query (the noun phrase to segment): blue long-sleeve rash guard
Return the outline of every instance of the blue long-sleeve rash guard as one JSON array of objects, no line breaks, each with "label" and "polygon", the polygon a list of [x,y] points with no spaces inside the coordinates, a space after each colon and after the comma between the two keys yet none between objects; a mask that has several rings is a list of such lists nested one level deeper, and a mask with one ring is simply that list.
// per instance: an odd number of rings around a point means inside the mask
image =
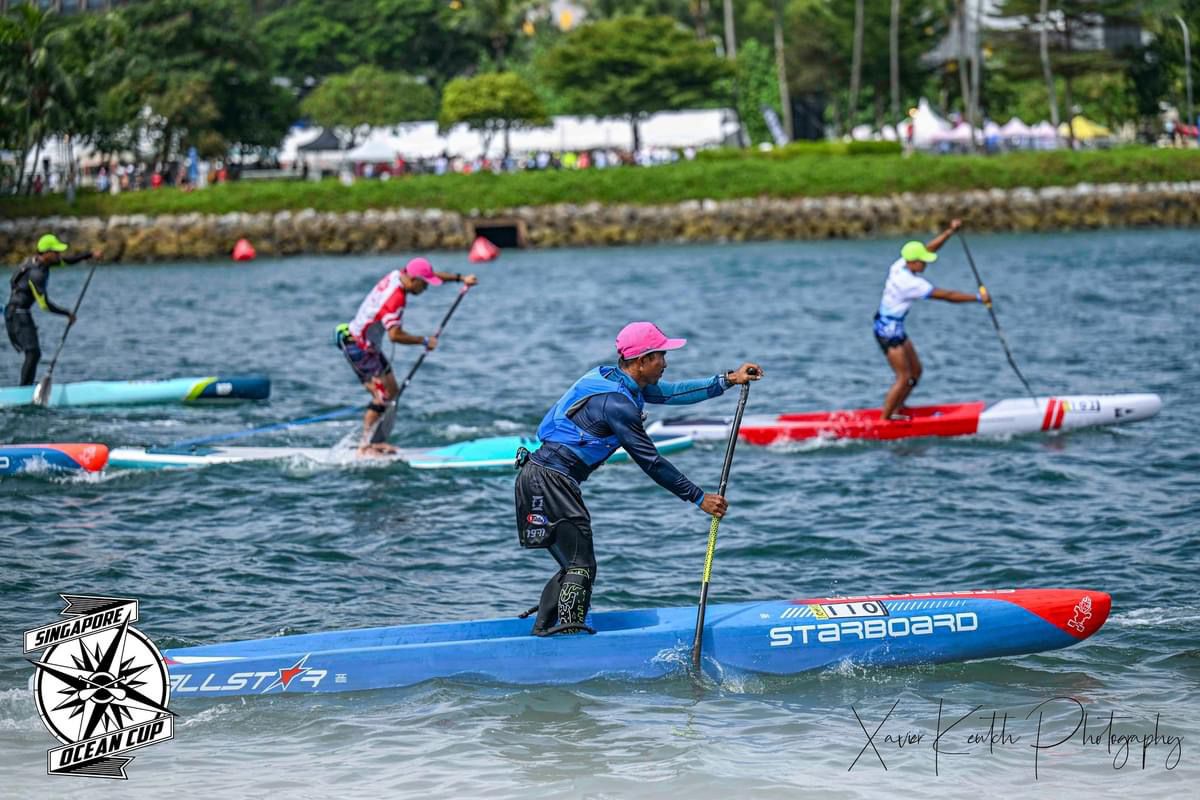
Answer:
[{"label": "blue long-sleeve rash guard", "polygon": [[[652,440],[645,430],[641,412],[633,402],[618,392],[591,396],[572,417],[576,425],[588,433],[598,436],[616,435],[621,445],[642,470],[661,486],[684,500],[698,505],[704,496],[703,490],[685,476],[658,452]],[[676,382],[663,382],[640,389],[623,371],[616,369],[613,377],[620,380],[635,394],[640,391],[646,403],[674,405],[694,404],[723,394],[728,385],[723,376]],[[568,475],[581,483],[601,465],[588,465],[568,446],[556,443],[544,443],[530,458],[545,467]]]}]

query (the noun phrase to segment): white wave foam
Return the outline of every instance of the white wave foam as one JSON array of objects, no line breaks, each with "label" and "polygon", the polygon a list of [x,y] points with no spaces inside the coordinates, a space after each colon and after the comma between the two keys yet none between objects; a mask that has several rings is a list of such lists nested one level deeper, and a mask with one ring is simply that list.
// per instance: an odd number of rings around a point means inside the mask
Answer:
[{"label": "white wave foam", "polygon": [[786,440],[778,441],[769,445],[767,449],[772,452],[785,454],[792,453],[802,453],[833,448],[844,448],[861,444],[865,440],[849,438],[839,438],[831,436],[819,436],[800,440]]},{"label": "white wave foam", "polygon": [[1109,621],[1110,625],[1128,628],[1142,628],[1166,626],[1193,627],[1200,621],[1200,609],[1193,607],[1150,607],[1125,611],[1119,614],[1114,614]]}]

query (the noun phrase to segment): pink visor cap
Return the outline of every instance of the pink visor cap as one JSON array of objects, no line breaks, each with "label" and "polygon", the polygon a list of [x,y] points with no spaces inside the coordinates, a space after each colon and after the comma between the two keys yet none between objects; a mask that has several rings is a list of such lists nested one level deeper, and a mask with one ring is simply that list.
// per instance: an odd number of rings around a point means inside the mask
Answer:
[{"label": "pink visor cap", "polygon": [[654,323],[642,321],[628,324],[620,331],[616,338],[616,346],[619,354],[622,358],[629,359],[638,357],[650,352],[674,350],[683,347],[687,340],[683,338],[668,338]]},{"label": "pink visor cap", "polygon": [[431,264],[427,259],[418,257],[413,259],[408,262],[405,268],[405,272],[411,277],[420,279],[434,286],[441,285],[444,281],[436,275]]}]

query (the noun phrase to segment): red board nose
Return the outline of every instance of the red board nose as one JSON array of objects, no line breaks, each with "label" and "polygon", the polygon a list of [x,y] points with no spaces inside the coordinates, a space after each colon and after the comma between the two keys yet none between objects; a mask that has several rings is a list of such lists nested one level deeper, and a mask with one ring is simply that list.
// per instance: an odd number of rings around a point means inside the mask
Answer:
[{"label": "red board nose", "polygon": [[103,469],[107,464],[109,453],[109,448],[105,444],[91,443],[67,443],[43,445],[47,447],[59,450],[77,462],[83,470],[95,472]]},{"label": "red board nose", "polygon": [[1078,639],[1086,639],[1098,630],[1107,619],[1111,609],[1111,597],[1107,593],[1080,589],[1023,590],[1010,600]]}]

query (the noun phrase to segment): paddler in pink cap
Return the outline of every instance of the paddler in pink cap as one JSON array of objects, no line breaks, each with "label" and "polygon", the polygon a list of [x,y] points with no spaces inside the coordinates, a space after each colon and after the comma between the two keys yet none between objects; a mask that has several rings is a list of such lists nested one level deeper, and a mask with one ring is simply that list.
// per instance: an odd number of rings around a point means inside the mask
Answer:
[{"label": "paddler in pink cap", "polygon": [[437,286],[446,281],[460,281],[469,286],[477,284],[477,276],[435,271],[427,259],[418,257],[410,260],[403,269],[393,270],[380,280],[362,302],[353,320],[336,328],[334,338],[359,380],[372,398],[363,419],[363,437],[358,452],[384,454],[395,452],[395,448],[386,442],[395,419],[395,400],[399,392],[392,366],[382,352],[382,340],[384,332],[392,343],[408,345],[423,345],[428,351],[437,348],[437,337],[406,333],[402,327],[402,317],[409,294],[420,295],[430,285]]},{"label": "paddler in pink cap", "polygon": [[644,404],[692,404],[720,396],[731,386],[762,378],[762,369],[749,362],[735,370],[695,380],[668,382],[660,380],[667,365],[665,352],[683,347],[687,340],[668,337],[651,322],[633,322],[621,330],[616,339],[618,363],[595,368],[576,381],[546,414],[537,432],[542,445],[534,452],[518,451],[515,499],[518,538],[523,547],[548,549],[560,568],[544,587],[538,606],[525,614],[537,614],[531,633],[542,636],[560,633],[594,632],[585,622],[596,574],[590,515],[582,499],[580,484],[620,447],[658,484],[711,516],[722,517],[728,508],[723,496],[705,492],[661,456],[643,427]]}]

